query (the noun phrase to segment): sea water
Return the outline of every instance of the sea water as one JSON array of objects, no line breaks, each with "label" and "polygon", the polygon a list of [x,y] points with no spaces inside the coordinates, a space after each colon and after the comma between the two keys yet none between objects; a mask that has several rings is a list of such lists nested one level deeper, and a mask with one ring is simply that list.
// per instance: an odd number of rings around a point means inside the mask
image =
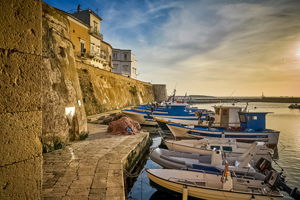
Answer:
[{"label": "sea water", "polygon": [[[283,103],[252,103],[250,102],[247,107],[250,112],[270,112],[266,117],[266,128],[280,131],[278,146],[278,155],[279,157],[275,164],[273,161],[272,165],[278,172],[284,169],[283,173],[286,177],[286,182],[288,186],[292,188],[296,187],[300,188],[300,109],[290,109],[287,107],[291,104]],[[145,200],[154,200],[162,199],[166,200],[177,199],[168,194],[160,192],[150,186],[146,171],[142,170],[131,189],[129,187],[129,192],[126,199]],[[158,128],[154,128],[142,127],[151,133],[156,133],[151,136],[153,140],[152,149],[160,145],[161,145],[161,137],[158,133],[160,129]],[[200,108],[213,110],[214,105],[232,106],[232,104],[224,104],[202,104],[192,105]],[[149,159],[148,157],[144,168],[153,169],[163,168]],[[246,103],[237,103],[233,105],[245,108]],[[291,199],[286,192],[282,192],[285,200]]]}]

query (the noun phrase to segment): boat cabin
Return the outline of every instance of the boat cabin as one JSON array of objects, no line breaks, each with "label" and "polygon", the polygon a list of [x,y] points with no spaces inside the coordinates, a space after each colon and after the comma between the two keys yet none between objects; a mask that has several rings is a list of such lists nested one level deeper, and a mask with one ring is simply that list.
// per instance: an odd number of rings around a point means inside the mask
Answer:
[{"label": "boat cabin", "polygon": [[190,112],[186,110],[186,107],[189,105],[187,104],[180,103],[180,104],[173,103],[173,104],[166,105],[166,111],[167,111],[169,115],[173,115],[175,116],[187,114]]},{"label": "boat cabin", "polygon": [[240,126],[239,113],[242,109],[241,107],[223,106],[216,106],[214,107],[215,113],[215,123],[214,121],[215,126],[224,127],[238,127]]},{"label": "boat cabin", "polygon": [[258,131],[262,131],[266,129],[266,114],[268,114],[268,112],[239,112],[240,123],[240,127],[243,128],[250,130]]}]

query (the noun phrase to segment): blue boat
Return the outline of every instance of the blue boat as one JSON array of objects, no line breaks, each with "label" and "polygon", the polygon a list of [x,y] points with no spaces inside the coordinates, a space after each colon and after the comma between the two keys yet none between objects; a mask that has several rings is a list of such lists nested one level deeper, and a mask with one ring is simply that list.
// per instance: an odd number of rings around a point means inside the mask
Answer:
[{"label": "blue boat", "polygon": [[[196,111],[200,109],[190,108],[188,107],[189,105],[188,104],[180,103],[173,103],[169,104],[165,104],[165,110],[161,111],[156,110],[152,112],[148,109],[146,109],[148,107],[142,107],[145,108],[144,110],[140,110],[134,109],[136,110],[128,109],[123,109],[122,112],[132,119],[138,122],[142,125],[146,125],[157,126],[157,122],[152,118],[155,117],[161,117],[168,118],[168,117],[172,118],[186,120],[184,119],[189,119],[198,120],[198,118],[195,114],[195,110]],[[206,116],[206,111],[205,109],[201,110],[199,111],[203,112],[202,119],[204,120]]]},{"label": "blue boat", "polygon": [[186,126],[178,124],[167,124],[167,125],[171,131],[175,138],[233,138],[240,142],[248,142],[261,141],[266,142],[268,147],[276,147],[278,142],[280,132],[270,129],[266,129],[266,118],[267,112],[240,112],[239,115],[240,123],[240,127],[215,128],[210,128],[191,126]]}]

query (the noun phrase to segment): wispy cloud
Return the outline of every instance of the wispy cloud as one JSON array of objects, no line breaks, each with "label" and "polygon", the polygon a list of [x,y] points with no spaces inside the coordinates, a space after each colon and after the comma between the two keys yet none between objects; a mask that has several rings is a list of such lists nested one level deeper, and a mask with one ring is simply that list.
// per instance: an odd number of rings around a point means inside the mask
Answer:
[{"label": "wispy cloud", "polygon": [[115,0],[98,0],[88,7],[99,8],[99,13],[103,20],[101,24],[101,31],[104,35],[104,40],[110,43],[115,48],[131,49],[136,56],[138,63],[139,80],[156,83],[166,83],[170,92],[178,81],[177,89],[179,93],[218,95],[227,95],[236,90],[236,95],[259,95],[264,91],[266,95],[289,95],[300,96],[300,77],[300,58],[297,54],[300,48],[300,27],[299,23],[300,15],[300,1],[294,0],[271,1],[267,0],[255,1],[243,1],[229,0],[225,1],[179,0],[131,0],[127,1]]}]

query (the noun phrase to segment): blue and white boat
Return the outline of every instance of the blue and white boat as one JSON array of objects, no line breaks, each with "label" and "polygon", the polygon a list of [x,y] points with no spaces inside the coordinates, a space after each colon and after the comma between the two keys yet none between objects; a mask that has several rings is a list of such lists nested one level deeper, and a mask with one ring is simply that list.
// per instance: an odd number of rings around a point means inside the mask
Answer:
[{"label": "blue and white boat", "polygon": [[239,115],[240,123],[240,127],[216,128],[208,128],[192,126],[186,126],[178,124],[167,124],[167,125],[171,131],[175,138],[234,138],[238,142],[247,142],[262,141],[266,143],[268,147],[276,147],[279,139],[280,132],[275,130],[270,129],[266,129],[266,118],[267,112],[240,112]]},{"label": "blue and white boat", "polygon": [[165,168],[172,169],[177,169],[188,168],[192,169],[203,170],[207,172],[220,174],[224,168],[226,161],[229,165],[229,170],[234,172],[238,174],[248,175],[252,175],[260,176],[254,168],[255,165],[258,160],[253,159],[256,154],[264,147],[264,142],[253,142],[254,145],[242,154],[238,155],[234,155],[226,154],[228,155],[223,154],[220,150],[213,149],[212,154],[210,155],[204,155],[192,153],[173,151],[157,148],[152,151],[150,155],[151,160],[155,162]]},{"label": "blue and white boat", "polygon": [[[123,109],[122,112],[132,119],[138,122],[142,125],[148,125],[157,126],[157,122],[152,118],[155,117],[160,117],[169,118],[167,117],[174,118],[180,120],[184,120],[189,119],[198,120],[198,118],[195,114],[195,109],[189,109],[188,106],[190,105],[183,103],[174,103],[170,104],[167,104],[165,108],[167,109],[164,111],[153,111],[152,114],[150,110],[146,109],[142,111],[141,110]],[[206,110],[201,110],[201,112],[203,112],[202,118],[205,119],[206,114]]]},{"label": "blue and white boat", "polygon": [[[214,106],[215,111],[213,116],[215,119],[214,124],[213,122],[212,127],[224,127],[222,128],[231,127],[238,127],[240,126],[239,115],[238,113],[242,111],[242,107],[230,106]],[[166,124],[170,123],[174,124],[191,125],[203,127],[208,127],[209,123],[209,121],[205,120],[203,120],[203,116],[200,121],[198,118],[184,119],[180,119],[168,117],[164,118],[165,117],[154,117],[154,118],[162,130],[169,130],[169,129]],[[209,112],[214,113],[211,111],[206,111],[206,113]]]}]

